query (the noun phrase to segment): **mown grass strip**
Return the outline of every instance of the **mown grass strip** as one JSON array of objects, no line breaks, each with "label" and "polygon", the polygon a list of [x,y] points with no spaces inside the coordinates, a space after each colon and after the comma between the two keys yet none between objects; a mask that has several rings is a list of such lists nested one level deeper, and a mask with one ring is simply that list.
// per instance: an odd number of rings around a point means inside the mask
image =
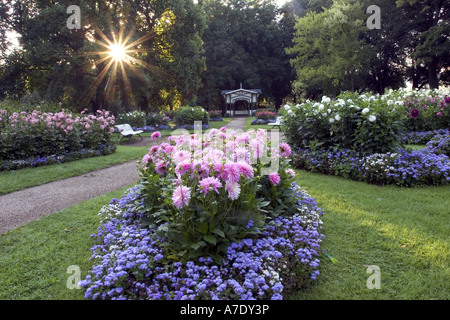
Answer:
[{"label": "mown grass strip", "polygon": [[[381,187],[334,177],[297,170],[299,185],[306,189],[312,197],[316,199],[320,208],[324,210],[323,223],[323,232],[325,236],[322,247],[329,255],[321,252],[321,273],[315,285],[292,295],[291,299],[358,299],[367,300],[378,299],[382,300],[419,299],[448,299],[450,290],[450,271],[448,267],[450,243],[448,236],[450,229],[450,186],[414,188],[400,188],[392,186]],[[368,265],[377,265],[380,269],[381,289],[368,289],[367,281],[370,276],[367,272]],[[333,263],[329,257],[336,259]]]},{"label": "mown grass strip", "polygon": [[100,224],[100,219],[98,215],[99,210],[113,198],[120,198],[129,187],[126,187],[68,208],[30,223],[0,236],[0,300],[75,300],[84,299],[84,293],[82,289],[69,289],[67,285],[68,279],[70,284],[74,283],[69,277],[75,274],[67,272],[69,266],[79,266],[82,280],[93,265],[89,260],[92,254],[90,249],[94,243],[90,236],[95,233]]},{"label": "mown grass strip", "polygon": [[66,163],[32,168],[26,168],[14,171],[6,171],[0,172],[0,195],[22,190],[26,188],[36,186],[63,179],[76,176],[133,160],[140,159],[148,151],[149,147],[138,147],[118,146],[116,152],[110,155],[84,159]]}]

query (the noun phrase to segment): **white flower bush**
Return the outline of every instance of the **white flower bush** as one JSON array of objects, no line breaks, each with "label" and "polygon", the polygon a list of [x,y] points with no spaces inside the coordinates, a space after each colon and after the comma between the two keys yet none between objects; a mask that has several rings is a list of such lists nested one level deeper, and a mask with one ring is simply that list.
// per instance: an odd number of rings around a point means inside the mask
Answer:
[{"label": "white flower bush", "polygon": [[371,154],[375,152],[390,152],[400,145],[399,132],[403,129],[401,119],[404,113],[402,97],[393,94],[387,97],[376,95],[359,95],[355,93],[345,93],[334,99],[324,96],[320,102],[307,101],[299,105],[291,106],[285,106],[281,110],[286,129],[285,133],[291,144],[296,147],[319,150],[332,148],[339,149],[356,149],[365,154]]}]

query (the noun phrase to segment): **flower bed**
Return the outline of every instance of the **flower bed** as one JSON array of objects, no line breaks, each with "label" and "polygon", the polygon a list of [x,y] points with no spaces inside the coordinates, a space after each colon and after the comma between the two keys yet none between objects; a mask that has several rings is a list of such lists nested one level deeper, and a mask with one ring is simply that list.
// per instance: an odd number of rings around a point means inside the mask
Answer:
[{"label": "flower bed", "polygon": [[365,155],[376,153],[392,152],[401,146],[400,134],[404,127],[403,121],[404,109],[402,100],[392,100],[386,96],[377,96],[359,95],[355,93],[343,93],[334,100],[324,96],[320,102],[307,101],[300,105],[291,106],[287,105],[280,110],[284,127],[284,132],[288,142],[296,148],[307,149],[316,151],[323,150],[343,150],[347,149],[356,150]]},{"label": "flower bed", "polygon": [[63,155],[54,155],[39,157],[30,158],[23,160],[0,160],[0,171],[17,170],[28,167],[35,167],[55,164],[69,162],[82,159],[93,157],[103,156],[107,155],[112,154],[116,151],[117,147],[115,143],[108,143],[110,144],[100,145],[95,149],[84,149],[67,153]]},{"label": "flower bed", "polygon": [[67,161],[97,154],[103,154],[116,151],[110,140],[110,135],[114,130],[114,117],[107,111],[99,111],[94,115],[87,115],[83,112],[79,115],[73,115],[62,110],[56,113],[43,113],[38,108],[31,112],[9,112],[0,109],[0,155],[1,169],[21,168],[29,165],[33,166],[62,161]]},{"label": "flower bed", "polygon": [[257,112],[255,118],[251,123],[251,125],[255,125],[268,124],[276,122],[276,119],[277,115],[276,111],[264,110]]},{"label": "flower bed", "polygon": [[435,136],[449,134],[449,129],[438,129],[440,130],[424,131],[414,131],[407,133],[402,136],[402,142],[405,144],[413,144],[422,145],[426,144],[431,140],[435,138]]},{"label": "flower bed", "polygon": [[411,151],[399,149],[397,152],[381,153],[366,156],[362,156],[351,150],[314,152],[303,149],[296,150],[293,154],[293,163],[297,168],[315,172],[340,176],[351,179],[379,185],[387,185],[389,184],[401,186],[430,185],[440,185],[449,184],[450,180],[449,135],[443,135],[437,140],[433,140],[428,143],[426,148],[419,151]]},{"label": "flower bed", "polygon": [[413,131],[422,131],[443,129],[450,127],[450,99],[449,92],[442,90],[435,90],[423,89],[415,91],[398,90],[397,95],[403,98],[406,116],[405,123],[408,130]]},{"label": "flower bed", "polygon": [[[240,133],[224,129],[213,129],[201,138],[197,135],[186,135],[170,138],[171,144],[164,143],[153,147],[142,160],[141,181],[130,193],[120,200],[114,200],[100,211],[103,221],[97,235],[92,257],[96,262],[92,272],[82,283],[86,290],[86,298],[93,299],[280,299],[296,287],[306,285],[318,275],[318,252],[322,236],[320,232],[322,212],[308,195],[295,184],[293,170],[288,167],[290,148],[288,144],[272,145],[263,130]],[[272,166],[276,158],[280,161],[277,167]]]},{"label": "flower bed", "polygon": [[212,111],[208,111],[209,117],[209,121],[223,121],[222,112],[221,110],[210,110]]}]

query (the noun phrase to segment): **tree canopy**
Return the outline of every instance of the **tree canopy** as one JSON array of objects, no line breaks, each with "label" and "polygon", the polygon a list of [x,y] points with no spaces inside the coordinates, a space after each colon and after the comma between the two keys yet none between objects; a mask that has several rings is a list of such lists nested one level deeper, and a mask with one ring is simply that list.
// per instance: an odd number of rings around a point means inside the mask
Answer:
[{"label": "tree canopy", "polygon": [[[336,95],[345,90],[383,92],[387,89],[403,87],[409,81],[415,89],[427,86],[433,88],[450,83],[450,25],[450,6],[446,0],[292,0],[280,7],[272,0],[91,0],[0,0],[0,99],[23,99],[31,95],[80,110],[87,108],[94,110],[105,108],[117,112],[136,109],[143,110],[167,110],[183,105],[201,105],[208,109],[219,109],[223,104],[221,90],[238,88],[241,82],[245,88],[262,90],[262,100],[274,107],[280,107],[287,98],[315,98],[322,94]],[[379,6],[381,14],[381,28],[369,29],[366,23],[370,15],[365,10],[371,5]],[[68,28],[67,21],[73,13],[66,11],[71,4],[80,7],[80,28]],[[17,35],[21,45],[15,48],[9,43],[11,32]],[[113,47],[122,51],[120,59],[111,54]]]}]

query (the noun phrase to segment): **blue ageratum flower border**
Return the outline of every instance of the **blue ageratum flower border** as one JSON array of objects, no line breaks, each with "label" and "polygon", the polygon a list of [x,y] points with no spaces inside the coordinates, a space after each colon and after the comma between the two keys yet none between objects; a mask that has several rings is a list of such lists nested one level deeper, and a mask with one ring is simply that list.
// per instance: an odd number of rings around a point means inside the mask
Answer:
[{"label": "blue ageratum flower border", "polygon": [[96,149],[82,149],[77,151],[73,151],[65,154],[59,155],[52,155],[40,157],[34,157],[26,159],[20,160],[0,160],[0,171],[18,170],[23,168],[32,167],[36,167],[69,162],[82,159],[101,156],[112,154],[116,151],[117,147],[113,142],[108,144],[103,144],[99,145]]},{"label": "blue ageratum flower border", "polygon": [[[321,151],[314,152],[304,149],[294,150],[291,156],[295,167],[313,172],[339,176],[378,185],[394,185],[410,187],[421,185],[445,185],[450,183],[450,160],[449,155],[440,152],[449,148],[450,136],[447,129],[419,134],[413,133],[404,139],[408,141],[415,141],[425,139],[430,140],[425,148],[421,150],[414,150],[400,149],[395,152],[365,156],[361,156],[353,150]],[[433,138],[438,138],[434,142]]]},{"label": "blue ageratum flower border", "polygon": [[136,188],[132,188],[122,199],[113,199],[108,207],[101,210],[109,212],[109,217],[92,237],[97,241],[92,248],[93,254],[91,259],[96,262],[91,273],[79,284],[86,288],[85,299],[122,300],[151,299],[172,300],[217,299],[224,300],[281,299],[300,284],[307,285],[319,275],[319,248],[323,236],[320,232],[323,213],[314,200],[294,183],[292,187],[297,191],[297,204],[302,210],[302,215],[279,217],[267,225],[257,238],[250,238],[231,243],[221,263],[216,263],[209,256],[195,261],[168,263],[161,243],[165,240],[157,238],[153,231],[140,225],[139,220],[143,215],[136,211],[136,203],[143,201]]}]

